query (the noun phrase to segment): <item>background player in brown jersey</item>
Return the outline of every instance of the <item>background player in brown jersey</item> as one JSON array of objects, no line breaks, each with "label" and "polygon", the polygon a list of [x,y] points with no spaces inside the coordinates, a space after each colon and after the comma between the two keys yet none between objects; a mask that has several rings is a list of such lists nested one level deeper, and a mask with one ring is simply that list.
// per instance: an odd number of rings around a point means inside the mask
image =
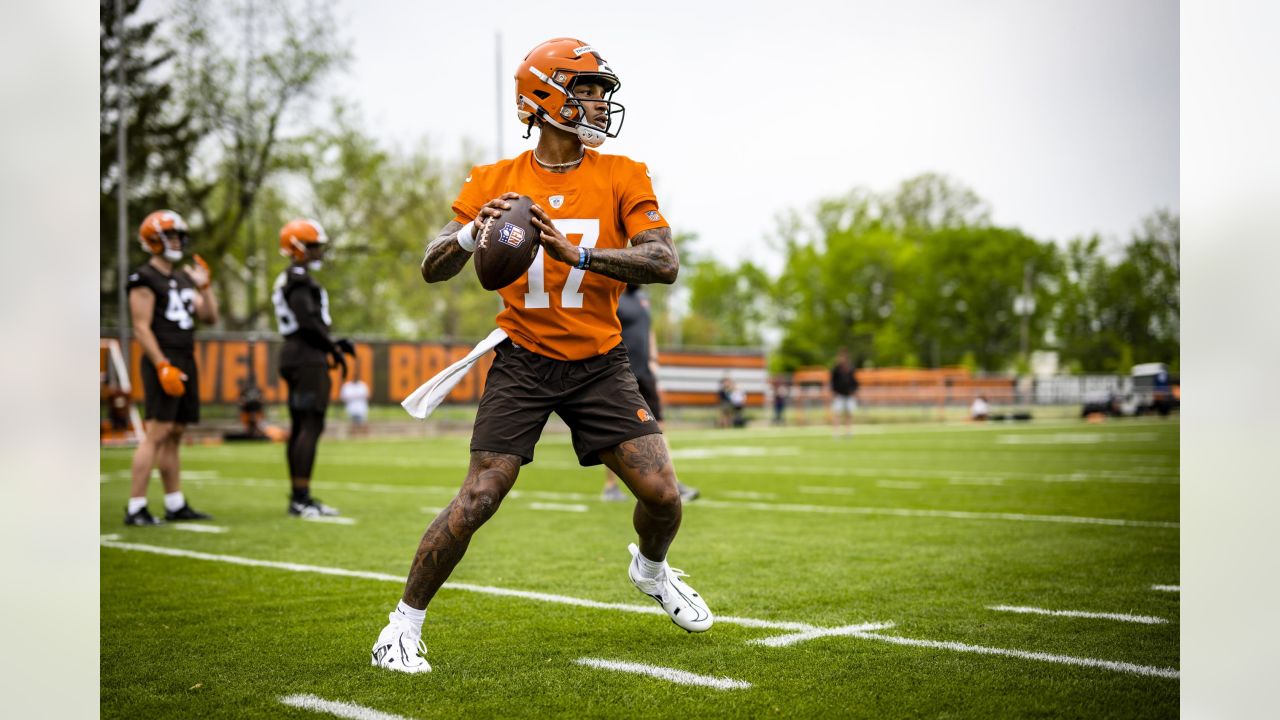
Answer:
[{"label": "background player in brown jersey", "polygon": [[535,443],[552,411],[570,427],[574,449],[582,466],[606,465],[621,477],[637,499],[633,520],[640,544],[632,544],[628,575],[637,588],[657,601],[680,628],[700,632],[709,629],[714,618],[702,599],[665,560],[682,518],[676,475],[657,422],[640,392],[621,341],[616,301],[627,283],[673,283],[680,264],[669,226],[659,211],[646,167],[628,158],[591,151],[621,128],[623,107],[610,99],[621,83],[597,51],[578,39],[560,38],[538,45],[523,61],[515,73],[519,119],[541,132],[536,149],[492,165],[473,168],[454,204],[455,217],[429,246],[420,269],[428,283],[450,279],[464,267],[475,246],[473,227],[505,210],[518,194],[530,195],[542,246],[525,276],[499,291],[505,304],[496,321],[509,338],[497,346],[472,433],[470,466],[459,493],[426,529],[411,567],[402,598],[372,649],[373,665],[408,672],[430,671],[421,637],[426,607],[463,555],[473,534],[495,511],[516,480],[521,465],[533,461]]},{"label": "background player in brown jersey", "polygon": [[148,214],[139,229],[139,242],[151,256],[147,263],[137,268],[128,278],[128,298],[133,332],[144,354],[140,368],[145,398],[145,436],[135,452],[131,468],[132,484],[125,517],[126,525],[145,526],[162,524],[147,510],[147,487],[153,467],[159,469],[165,493],[166,520],[208,520],[210,516],[195,510],[186,502],[180,483],[179,447],[186,425],[199,421],[199,380],[194,354],[195,317],[210,324],[218,321],[218,304],[211,290],[209,269],[202,259],[195,255],[195,264],[176,269],[175,264],[183,259],[189,240],[187,225],[181,216],[167,209]]},{"label": "background player in brown jersey", "polygon": [[331,319],[327,292],[310,273],[321,268],[328,238],[322,227],[315,220],[297,219],[285,224],[280,233],[281,254],[293,261],[278,277],[273,287],[272,302],[284,343],[280,357],[280,373],[287,385],[291,428],[287,449],[287,461],[291,483],[291,495],[287,511],[290,515],[307,519],[340,514],[337,509],[322,503],[310,495],[311,477],[319,439],[325,428],[325,418],[331,394],[330,360],[341,369],[344,380],[349,372],[343,354],[354,355],[354,345],[344,338],[334,340],[330,334]]}]

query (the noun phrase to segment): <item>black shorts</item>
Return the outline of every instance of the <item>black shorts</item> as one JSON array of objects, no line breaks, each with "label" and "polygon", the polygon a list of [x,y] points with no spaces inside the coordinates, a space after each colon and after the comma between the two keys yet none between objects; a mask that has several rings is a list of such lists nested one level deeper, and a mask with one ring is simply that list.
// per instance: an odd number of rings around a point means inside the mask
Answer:
[{"label": "black shorts", "polygon": [[281,367],[280,372],[288,387],[288,405],[290,410],[298,412],[315,412],[324,414],[327,410],[332,390],[332,383],[328,366],[309,364],[305,365]]},{"label": "black shorts", "polygon": [[664,419],[661,399],[656,380],[649,372],[635,374],[637,382],[642,396],[648,405],[654,418],[660,422]]},{"label": "black shorts", "polygon": [[170,363],[186,375],[184,395],[174,396],[166,394],[160,384],[157,369],[150,359],[144,355],[140,364],[140,371],[144,392],[145,419],[163,422],[175,422],[181,424],[193,424],[199,422],[199,379],[194,356],[169,350],[164,352]]},{"label": "black shorts", "polygon": [[574,450],[582,467],[602,464],[598,452],[637,437],[661,432],[657,422],[639,389],[624,347],[620,344],[603,355],[578,361],[561,361],[545,357],[519,347],[507,340],[495,347],[496,356],[487,376],[485,388],[477,413],[470,449],[519,455],[524,463],[532,462],[535,446],[552,411],[560,416],[570,428]]}]

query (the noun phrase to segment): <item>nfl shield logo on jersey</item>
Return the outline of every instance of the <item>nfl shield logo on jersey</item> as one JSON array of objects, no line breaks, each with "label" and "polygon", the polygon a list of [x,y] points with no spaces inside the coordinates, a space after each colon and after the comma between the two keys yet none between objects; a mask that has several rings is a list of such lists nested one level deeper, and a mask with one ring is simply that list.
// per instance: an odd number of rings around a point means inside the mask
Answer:
[{"label": "nfl shield logo on jersey", "polygon": [[563,205],[564,199],[564,195],[553,195],[549,197],[549,203],[553,209],[559,209]]},{"label": "nfl shield logo on jersey", "polygon": [[512,223],[506,223],[500,232],[499,237],[500,241],[512,247],[519,248],[523,242],[525,233],[524,229]]},{"label": "nfl shield logo on jersey", "polygon": [[654,210],[646,211],[647,218],[651,221],[658,221],[661,217],[658,211]]}]

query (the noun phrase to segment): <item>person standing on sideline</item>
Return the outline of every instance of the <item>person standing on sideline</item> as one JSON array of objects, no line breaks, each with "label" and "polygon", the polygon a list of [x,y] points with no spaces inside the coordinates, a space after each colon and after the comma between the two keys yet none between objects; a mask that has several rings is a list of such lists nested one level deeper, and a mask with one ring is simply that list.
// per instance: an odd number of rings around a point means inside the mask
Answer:
[{"label": "person standing on sideline", "polygon": [[540,133],[536,147],[513,158],[471,169],[453,206],[455,216],[428,246],[420,270],[427,283],[441,282],[459,274],[479,242],[488,240],[488,228],[522,193],[534,199],[531,211],[539,235],[522,240],[540,243],[531,267],[520,279],[498,291],[503,302],[491,340],[495,353],[476,415],[470,447],[470,465],[456,498],[433,520],[421,538],[400,599],[371,649],[371,665],[409,673],[430,672],[422,631],[427,607],[463,556],[473,536],[496,511],[516,481],[522,465],[532,462],[537,442],[552,411],[558,414],[570,428],[574,450],[582,467],[604,464],[616,472],[638,500],[632,518],[639,543],[630,543],[627,576],[636,589],[657,602],[675,625],[692,633],[710,630],[714,618],[706,603],[666,561],[682,521],[682,506],[674,467],[657,422],[641,394],[623,346],[617,312],[618,298],[627,284],[673,283],[680,266],[670,226],[660,211],[646,165],[626,157],[593,151],[621,127],[622,106],[611,99],[621,82],[596,49],[575,38],[555,38],[534,48],[520,63],[514,79],[519,120]]},{"label": "person standing on sideline", "polygon": [[159,210],[148,215],[139,228],[139,241],[151,258],[128,276],[128,301],[134,334],[144,353],[140,369],[145,399],[145,435],[135,451],[131,471],[131,487],[124,522],[131,526],[150,526],[163,524],[147,508],[147,486],[153,469],[158,467],[164,487],[165,519],[170,521],[207,520],[212,516],[196,511],[188,504],[181,489],[179,449],[186,426],[199,422],[199,381],[194,352],[195,317],[210,324],[218,322],[218,304],[211,287],[209,266],[196,254],[193,264],[177,269],[174,264],[182,260],[190,242],[185,219],[171,210]]},{"label": "person standing on sideline", "polygon": [[292,262],[278,277],[273,287],[272,300],[284,344],[280,356],[280,373],[287,385],[291,428],[287,448],[287,461],[291,483],[291,495],[287,510],[289,515],[307,519],[338,515],[338,510],[322,503],[310,495],[310,484],[318,442],[325,426],[325,418],[331,394],[330,362],[341,368],[343,380],[348,373],[344,355],[354,355],[354,347],[348,339],[333,339],[330,334],[331,321],[328,294],[310,273],[321,270],[328,239],[320,224],[311,219],[294,219],[280,230],[280,252]]},{"label": "person standing on sideline", "polygon": [[[641,393],[649,407],[654,418],[662,428],[663,410],[657,379],[658,371],[658,354],[656,338],[652,328],[650,301],[647,293],[640,285],[628,284],[618,301],[617,315],[621,326],[622,344],[626,349],[630,363]],[[606,466],[602,499],[611,502],[626,501],[626,496],[619,487],[617,476]],[[676,482],[682,501],[689,502],[700,496],[698,489]]]},{"label": "person standing on sideline", "polygon": [[[341,386],[339,397],[344,404],[346,412],[351,423],[351,436],[362,436],[368,433],[367,418],[368,420],[370,390],[367,384],[357,376],[353,377]],[[359,368],[357,363],[357,373]]]},{"label": "person standing on sideline", "polygon": [[857,406],[858,383],[853,365],[847,348],[841,347],[838,352],[836,362],[831,371],[832,410],[833,416],[833,436],[838,436],[840,426],[844,428],[843,435],[847,437],[853,435],[853,413]]}]

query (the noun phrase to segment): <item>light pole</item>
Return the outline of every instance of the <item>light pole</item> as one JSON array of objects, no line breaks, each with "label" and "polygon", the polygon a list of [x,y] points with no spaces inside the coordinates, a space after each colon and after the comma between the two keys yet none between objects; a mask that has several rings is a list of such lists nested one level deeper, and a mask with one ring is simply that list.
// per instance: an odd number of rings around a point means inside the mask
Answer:
[{"label": "light pole", "polygon": [[1036,304],[1032,291],[1032,264],[1028,261],[1024,266],[1024,279],[1022,293],[1014,297],[1014,313],[1020,317],[1020,346],[1021,358],[1024,364],[1029,366],[1029,319],[1034,313]]}]

